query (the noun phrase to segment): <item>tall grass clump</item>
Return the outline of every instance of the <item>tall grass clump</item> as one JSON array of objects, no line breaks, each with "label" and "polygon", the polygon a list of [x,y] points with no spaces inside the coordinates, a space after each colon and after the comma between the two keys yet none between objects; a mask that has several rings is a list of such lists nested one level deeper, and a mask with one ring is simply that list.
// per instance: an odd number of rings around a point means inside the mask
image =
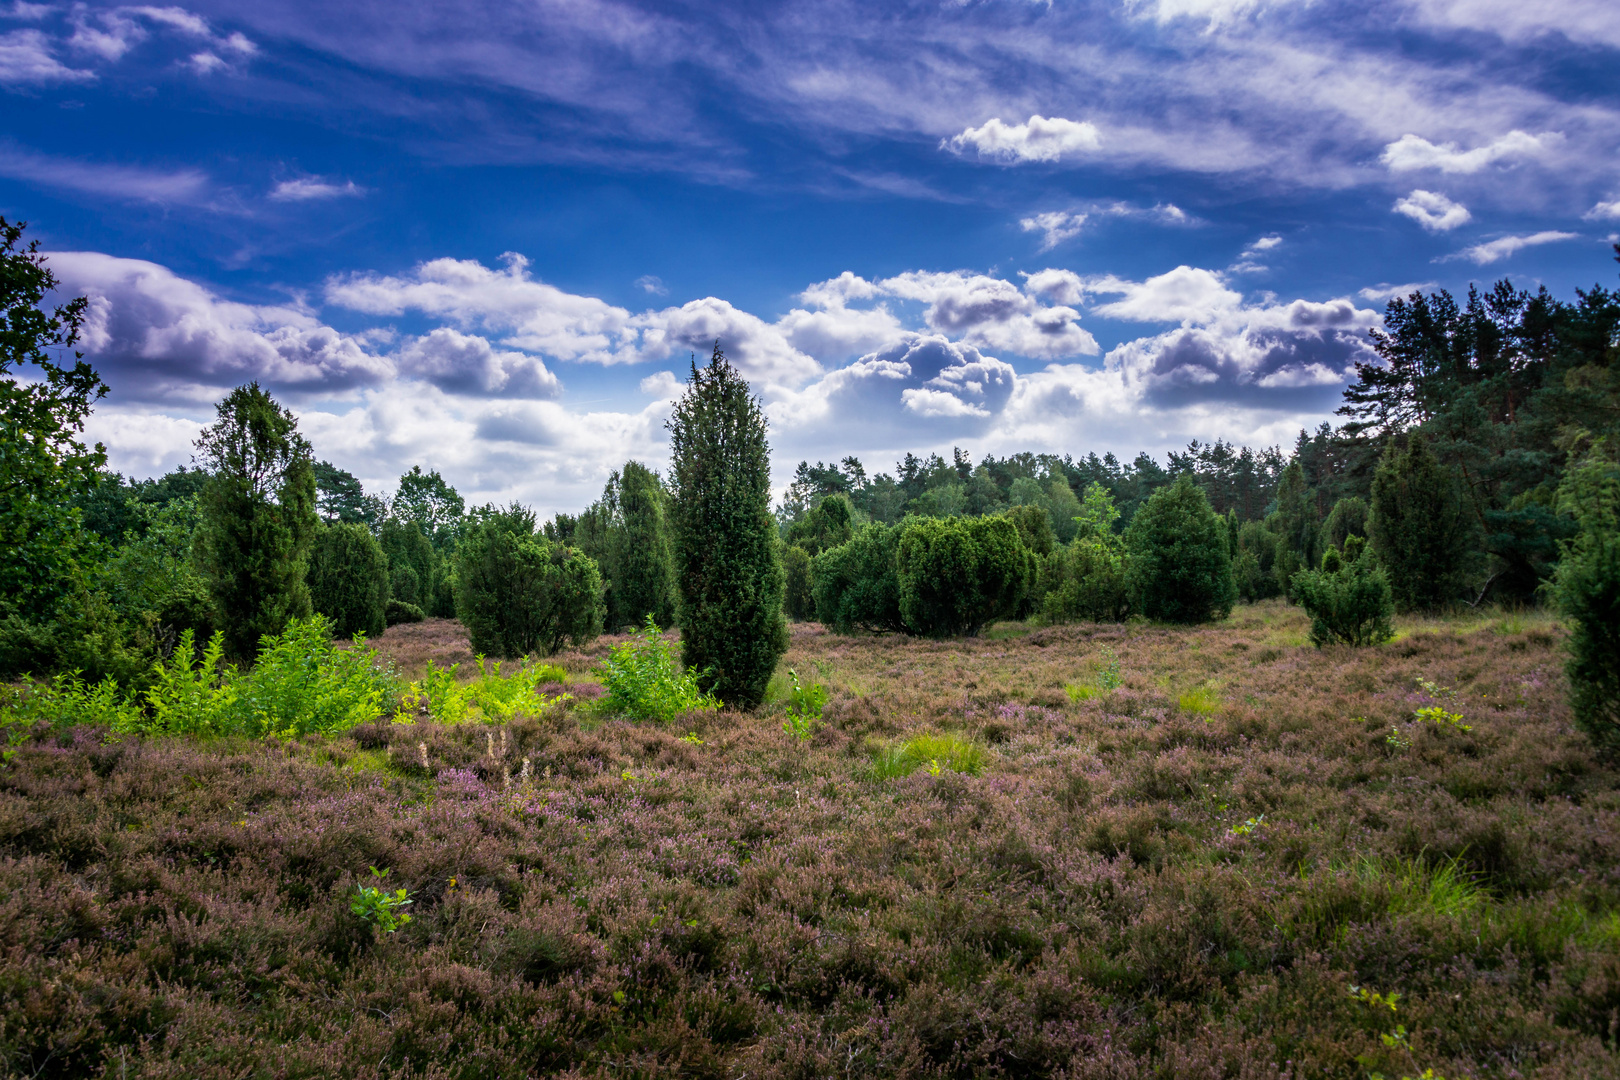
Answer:
[{"label": "tall grass clump", "polygon": [[881,749],[873,764],[874,775],[881,780],[907,776],[921,768],[935,774],[946,771],[977,775],[983,771],[988,759],[986,748],[971,740],[953,734],[920,734]]},{"label": "tall grass clump", "polygon": [[663,639],[656,623],[648,616],[642,629],[627,642],[616,646],[595,671],[608,691],[598,708],[642,720],[669,723],[688,712],[719,708],[720,700],[700,689],[699,673],[679,668],[676,657],[676,647]]}]

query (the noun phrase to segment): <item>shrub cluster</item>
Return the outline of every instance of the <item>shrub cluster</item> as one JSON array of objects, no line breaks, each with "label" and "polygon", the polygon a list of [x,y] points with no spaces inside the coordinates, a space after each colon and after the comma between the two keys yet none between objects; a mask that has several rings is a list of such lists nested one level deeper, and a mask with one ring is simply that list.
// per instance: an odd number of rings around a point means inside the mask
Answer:
[{"label": "shrub cluster", "polygon": [[701,690],[698,672],[681,669],[676,658],[676,647],[664,639],[656,623],[648,616],[642,629],[628,641],[615,646],[595,671],[608,692],[598,703],[603,710],[637,719],[669,724],[689,712],[714,709],[719,706],[718,698]]},{"label": "shrub cluster", "polygon": [[594,561],[571,547],[554,543],[533,531],[533,516],[516,507],[491,515],[470,529],[461,541],[457,587],[458,612],[476,651],[511,659],[537,653],[553,655],[566,644],[581,645],[600,634],[604,614],[601,576]]},{"label": "shrub cluster", "polygon": [[1364,540],[1352,534],[1347,540],[1343,554],[1332,545],[1325,551],[1320,569],[1300,573],[1293,578],[1293,597],[1312,619],[1311,640],[1319,647],[1335,642],[1356,646],[1374,645],[1388,640],[1394,635],[1390,620],[1395,611],[1388,576],[1366,550]]}]

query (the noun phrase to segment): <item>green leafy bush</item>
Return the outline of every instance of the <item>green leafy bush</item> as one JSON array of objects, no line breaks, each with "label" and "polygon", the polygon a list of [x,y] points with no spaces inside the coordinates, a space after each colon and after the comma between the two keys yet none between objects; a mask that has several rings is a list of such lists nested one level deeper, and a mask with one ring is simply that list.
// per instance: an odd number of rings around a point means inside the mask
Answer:
[{"label": "green leafy bush", "polygon": [[458,611],[476,652],[513,659],[537,652],[552,656],[566,644],[581,645],[600,635],[605,615],[602,580],[595,562],[577,550],[533,534],[533,517],[517,507],[492,515],[468,530],[460,548],[457,573]]},{"label": "green leafy bush", "polygon": [[987,750],[977,742],[953,734],[922,734],[883,748],[874,761],[873,772],[878,779],[886,779],[907,776],[921,768],[936,774],[946,771],[977,775],[982,771],[988,760]]},{"label": "green leafy bush", "polygon": [[1176,623],[1199,623],[1226,617],[1237,595],[1224,523],[1212,510],[1204,493],[1185,472],[1172,484],[1156,491],[1135,515],[1125,535],[1128,558],[1127,578],[1134,602],[1146,617]]},{"label": "green leafy bush", "polygon": [[716,697],[701,690],[697,673],[678,669],[675,645],[664,640],[658,627],[649,616],[641,630],[629,641],[614,647],[608,657],[595,670],[608,692],[599,704],[601,708],[637,719],[668,723],[691,711],[718,708],[720,703]]},{"label": "green leafy bush", "polygon": [[847,542],[815,557],[812,572],[812,591],[818,620],[836,633],[848,634],[863,630],[873,632],[903,632],[906,628],[900,612],[899,585],[895,554],[901,534],[906,527],[872,523],[863,527]]},{"label": "green leafy bush", "polygon": [[784,722],[783,729],[800,741],[806,741],[813,736],[815,729],[820,726],[821,717],[827,698],[826,687],[820,683],[802,684],[795,669],[789,669],[788,674],[791,684],[787,709],[787,718]]},{"label": "green leafy bush", "polygon": [[1046,621],[1053,623],[1084,621],[1111,622],[1123,620],[1129,611],[1129,590],[1124,553],[1116,537],[1112,544],[1092,536],[1078,537],[1067,546],[1053,553],[1046,564],[1047,589],[1040,612]]},{"label": "green leafy bush", "polygon": [[1312,619],[1311,640],[1319,648],[1336,641],[1358,647],[1381,643],[1394,636],[1391,621],[1394,609],[1391,586],[1384,571],[1367,552],[1360,537],[1352,535],[1347,541],[1344,555],[1331,545],[1324,554],[1321,569],[1298,573],[1293,580],[1293,597]]},{"label": "green leafy bush", "polygon": [[[414,903],[405,887],[390,892],[376,885],[358,886],[350,902],[350,911],[363,921],[373,925],[385,933],[394,933],[403,925],[412,921],[412,917],[400,909]],[[379,871],[372,865],[370,871],[374,879],[380,881],[388,876],[390,869]]]},{"label": "green leafy bush", "polygon": [[512,673],[502,675],[500,660],[491,664],[483,657],[477,657],[477,677],[465,683],[458,678],[459,663],[442,670],[430,660],[422,678],[410,684],[401,698],[402,713],[411,713],[424,709],[439,722],[452,724],[483,722],[509,723],[518,715],[538,715],[561,701],[567,700],[568,695],[547,696],[541,689],[545,685],[567,682],[567,672],[558,665],[523,662]]},{"label": "green leafy bush", "polygon": [[915,635],[941,638],[973,634],[993,619],[1012,617],[1036,578],[1036,558],[1024,544],[1015,525],[1005,517],[922,519],[907,524],[895,549],[900,611],[908,630]]},{"label": "green leafy bush", "polygon": [[374,654],[363,646],[363,635],[355,635],[350,648],[332,641],[331,626],[322,615],[294,621],[283,634],[266,637],[260,645],[258,658],[250,671],[226,679],[234,693],[239,729],[253,736],[273,735],[284,739],[316,732],[328,733],[347,730],[391,712],[398,687],[390,670],[376,668]]},{"label": "green leafy bush", "polygon": [[313,608],[330,620],[336,635],[346,638],[358,633],[370,635],[380,634],[385,630],[389,583],[387,559],[381,546],[368,528],[360,524],[327,525],[318,530],[312,548],[307,579]]},{"label": "green leafy bush", "polygon": [[421,607],[398,599],[390,599],[385,606],[385,624],[389,627],[403,623],[416,623],[424,621],[425,615]]}]

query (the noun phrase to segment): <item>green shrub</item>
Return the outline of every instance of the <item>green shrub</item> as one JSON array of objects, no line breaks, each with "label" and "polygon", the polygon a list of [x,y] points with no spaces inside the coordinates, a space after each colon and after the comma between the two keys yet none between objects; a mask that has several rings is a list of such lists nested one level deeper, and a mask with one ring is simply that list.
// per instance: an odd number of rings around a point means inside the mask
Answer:
[{"label": "green shrub", "polygon": [[390,581],[390,594],[393,598],[426,610],[432,607],[435,588],[443,574],[441,559],[419,523],[391,517],[382,522],[379,532],[379,542],[386,556]]},{"label": "green shrub", "polygon": [[840,493],[823,498],[790,527],[785,538],[790,545],[801,547],[812,557],[847,542],[854,533],[854,513],[849,499]]},{"label": "green shrub", "polygon": [[665,625],[674,620],[675,594],[670,531],[667,512],[668,495],[658,475],[635,461],[628,461],[622,469],[618,492],[619,513],[623,523],[613,588],[616,625],[638,625],[648,615]]},{"label": "green shrub", "polygon": [[901,616],[896,551],[904,527],[873,523],[861,528],[847,543],[815,557],[812,570],[812,593],[818,620],[836,633],[847,634],[862,630],[873,632],[903,632],[906,627]]},{"label": "green shrub", "polygon": [[118,730],[140,733],[201,736],[231,734],[241,729],[241,713],[237,705],[239,690],[235,668],[223,660],[224,632],[215,632],[199,656],[191,631],[182,632],[179,644],[168,663],[155,666],[151,685],[143,695],[146,711],[127,714]]},{"label": "green shrub", "polygon": [[874,762],[873,771],[876,778],[885,779],[907,776],[919,769],[925,769],[936,774],[946,771],[977,775],[982,771],[988,760],[987,750],[979,743],[952,734],[922,734],[883,748]]},{"label": "green shrub", "polygon": [[719,708],[716,696],[702,692],[696,672],[679,669],[675,657],[675,646],[662,638],[658,627],[649,616],[643,628],[628,642],[616,646],[595,671],[608,691],[598,707],[638,719],[668,723],[691,711]]},{"label": "green shrub", "polygon": [[1434,610],[1462,598],[1480,560],[1480,525],[1472,513],[1458,476],[1439,462],[1422,433],[1412,433],[1403,452],[1392,441],[1374,476],[1367,532],[1374,552],[1388,573],[1397,606],[1403,610]]},{"label": "green shrub", "polygon": [[458,610],[475,652],[513,659],[538,652],[551,656],[568,643],[579,646],[600,635],[604,617],[601,576],[594,561],[575,549],[552,542],[532,532],[533,518],[516,507],[492,515],[468,530],[460,547],[457,572]]},{"label": "green shrub", "polygon": [[401,696],[401,714],[410,715],[424,709],[435,719],[446,724],[477,723],[509,723],[519,715],[537,716],[559,702],[567,699],[569,695],[549,696],[542,692],[543,685],[567,682],[567,671],[554,664],[521,663],[516,671],[502,675],[500,661],[489,663],[483,656],[477,657],[478,676],[465,683],[458,678],[460,663],[443,670],[430,661],[422,678],[412,683]]},{"label": "green shrub", "polygon": [[975,633],[988,622],[1013,615],[1036,579],[1036,559],[1023,542],[1014,524],[1005,517],[922,519],[907,524],[895,549],[900,611],[908,631],[916,635],[940,638]]},{"label": "green shrub", "polygon": [[1391,586],[1384,571],[1367,552],[1360,537],[1351,535],[1342,557],[1337,548],[1330,546],[1324,555],[1321,569],[1297,574],[1293,582],[1293,597],[1312,619],[1311,640],[1319,648],[1336,641],[1358,647],[1381,643],[1394,636],[1390,620],[1394,610]]},{"label": "green shrub", "polygon": [[[385,933],[394,933],[403,925],[412,921],[412,917],[400,909],[414,903],[406,888],[402,887],[391,893],[377,885],[356,886],[356,893],[351,897],[350,906],[351,913]],[[388,876],[390,869],[379,871],[372,865],[370,872],[375,880],[380,881]]]},{"label": "green shrub", "polygon": [[1340,499],[1333,507],[1322,528],[1322,542],[1343,551],[1349,538],[1353,536],[1366,539],[1369,513],[1368,503],[1360,496],[1349,496]]},{"label": "green shrub", "polygon": [[813,591],[812,558],[804,549],[796,545],[788,545],[783,552],[783,564],[785,581],[784,598],[784,610],[789,617],[796,620],[814,619],[816,612]]},{"label": "green shrub", "polygon": [[779,553],[780,541],[771,507],[770,465],[765,416],[744,378],[728,363],[717,341],[708,368],[692,366],[689,384],[670,421],[675,562],[680,598],[683,661],[687,669],[700,672],[705,686],[727,703],[749,708],[759,703],[789,641],[783,609],[784,576]]},{"label": "green shrub", "polygon": [[1279,595],[1275,566],[1279,540],[1261,521],[1249,521],[1239,527],[1237,534],[1237,553],[1233,562],[1233,571],[1238,594],[1243,601],[1252,602]]},{"label": "green shrub", "polygon": [[1211,508],[1204,492],[1184,473],[1172,484],[1158,489],[1136,513],[1124,537],[1128,553],[1127,577],[1134,605],[1149,618],[1178,623],[1196,623],[1225,618],[1237,596],[1224,523]]},{"label": "green shrub", "polygon": [[1620,465],[1605,439],[1567,472],[1559,490],[1560,509],[1572,515],[1581,527],[1576,539],[1567,542],[1551,588],[1561,611],[1570,622],[1566,671],[1570,686],[1570,701],[1577,725],[1599,746],[1620,751]]},{"label": "green shrub", "polygon": [[260,644],[258,657],[249,673],[228,679],[236,694],[235,708],[240,715],[239,727],[249,735],[294,738],[307,734],[339,732],[376,719],[392,710],[398,690],[391,672],[376,667],[374,653],[363,646],[363,636],[356,634],[349,648],[333,642],[330,624],[318,614],[307,620],[295,620],[283,634],[266,637]]},{"label": "green shrub", "polygon": [[423,610],[415,604],[409,603],[396,599],[390,599],[385,606],[385,625],[389,627],[403,623],[415,623],[424,621],[425,617]]},{"label": "green shrub", "polygon": [[335,635],[346,638],[358,633],[376,636],[385,630],[389,583],[387,560],[382,548],[369,529],[361,524],[327,525],[318,530],[311,554],[308,581],[313,609],[330,619]]},{"label": "green shrub", "polygon": [[1094,537],[1078,537],[1066,547],[1057,551],[1047,560],[1045,577],[1047,589],[1041,608],[1042,617],[1051,624],[1084,621],[1110,622],[1123,620],[1129,611],[1129,592],[1124,555],[1118,543],[1108,544]]}]

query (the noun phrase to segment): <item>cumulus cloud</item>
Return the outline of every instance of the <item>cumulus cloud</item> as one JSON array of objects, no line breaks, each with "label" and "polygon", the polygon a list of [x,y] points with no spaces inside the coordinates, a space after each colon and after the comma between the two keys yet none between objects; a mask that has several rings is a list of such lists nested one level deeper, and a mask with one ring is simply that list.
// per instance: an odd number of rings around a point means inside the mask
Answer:
[{"label": "cumulus cloud", "polygon": [[226,300],[156,264],[90,252],[60,252],[48,257],[64,294],[89,298],[80,345],[125,400],[200,402],[213,400],[221,389],[255,379],[273,388],[298,393],[340,393],[381,383],[393,374],[392,363],[366,349],[358,339],[333,329],[304,312],[287,307],[250,305]]},{"label": "cumulus cloud", "polygon": [[1620,198],[1609,201],[1601,201],[1596,204],[1583,216],[1588,220],[1620,220]]},{"label": "cumulus cloud", "polygon": [[1077,122],[1059,117],[1047,118],[1033,114],[1026,123],[1007,124],[996,117],[977,128],[969,128],[957,135],[942,141],[941,147],[959,155],[974,150],[980,158],[1011,164],[1034,161],[1054,162],[1064,157],[1100,149],[1101,139],[1097,127],[1089,122]]},{"label": "cumulus cloud", "polygon": [[399,373],[428,381],[449,392],[478,396],[501,396],[511,398],[554,398],[562,391],[561,383],[538,358],[516,352],[495,349],[484,337],[463,334],[451,328],[442,327],[411,341],[393,357]]},{"label": "cumulus cloud", "polygon": [[685,353],[705,361],[717,340],[734,366],[767,396],[774,396],[822,373],[820,362],[791,344],[781,329],[717,297],[706,297],[680,306],[637,316],[631,321],[640,338],[623,355],[634,360],[660,360]]},{"label": "cumulus cloud", "polygon": [[267,197],[273,201],[286,202],[304,202],[364,195],[364,190],[351,181],[337,183],[317,177],[303,177],[278,182]]},{"label": "cumulus cloud", "polygon": [[1190,325],[1210,322],[1238,308],[1241,303],[1241,294],[1229,288],[1217,272],[1182,265],[1172,270],[1138,283],[1112,277],[1095,279],[1086,285],[1089,292],[1106,295],[1119,295],[1123,298],[1097,307],[1097,313],[1112,318],[1141,322],[1180,322]]},{"label": "cumulus cloud", "polygon": [[1094,337],[1079,325],[1080,313],[1067,305],[1042,306],[1037,295],[1005,280],[963,271],[945,273],[912,271],[875,283],[888,295],[927,304],[923,319],[930,328],[977,346],[1046,360],[1100,352]]},{"label": "cumulus cloud", "polygon": [[1447,174],[1471,174],[1479,172],[1497,162],[1538,156],[1563,138],[1561,133],[1547,132],[1536,137],[1520,130],[1514,130],[1490,143],[1464,151],[1454,142],[1436,144],[1414,134],[1407,134],[1386,146],[1380,159],[1393,173],[1432,169]]},{"label": "cumulus cloud", "polygon": [[41,84],[91,81],[97,76],[91,71],[71,68],[61,63],[54,55],[50,40],[41,30],[23,29],[0,35],[0,84]]},{"label": "cumulus cloud", "polygon": [[1470,221],[1471,215],[1465,206],[1455,202],[1443,194],[1416,188],[1406,196],[1396,201],[1392,210],[1416,221],[1426,230],[1433,232],[1447,231]]},{"label": "cumulus cloud", "polygon": [[631,362],[640,358],[626,347],[633,337],[630,312],[598,299],[569,293],[529,276],[527,258],[508,252],[503,269],[491,269],[474,260],[437,259],[419,264],[409,275],[395,276],[364,273],[335,276],[325,284],[327,302],[358,312],[375,315],[401,315],[410,310],[450,320],[462,328],[480,328],[505,333],[509,345],[563,360],[586,360],[599,363]]},{"label": "cumulus cloud", "polygon": [[1467,259],[1479,265],[1487,265],[1509,257],[1522,249],[1577,238],[1575,233],[1547,230],[1528,235],[1511,235],[1470,247],[1436,261],[1448,261],[1458,259]]},{"label": "cumulus cloud", "polygon": [[1024,232],[1040,231],[1043,235],[1040,250],[1044,252],[1077,235],[1081,232],[1088,215],[1084,213],[1076,213],[1065,211],[1051,211],[1021,219],[1020,224]]}]

